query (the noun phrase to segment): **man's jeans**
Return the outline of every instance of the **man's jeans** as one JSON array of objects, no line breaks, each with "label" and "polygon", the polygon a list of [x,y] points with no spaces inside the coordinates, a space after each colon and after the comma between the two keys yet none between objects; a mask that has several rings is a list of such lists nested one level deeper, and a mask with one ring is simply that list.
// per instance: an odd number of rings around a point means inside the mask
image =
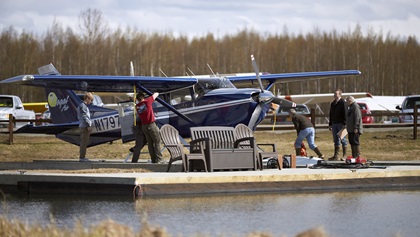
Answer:
[{"label": "man's jeans", "polygon": [[315,131],[313,127],[309,127],[300,131],[297,138],[295,142],[295,148],[301,148],[301,145],[304,139],[306,138],[307,141],[310,149],[312,150],[316,148],[314,141],[315,135]]},{"label": "man's jeans", "polygon": [[334,145],[335,147],[339,147],[341,142],[342,146],[347,146],[347,141],[345,136],[342,140],[339,139],[341,138],[337,135],[340,130],[344,127],[344,124],[342,123],[336,123],[332,124],[332,130]]}]

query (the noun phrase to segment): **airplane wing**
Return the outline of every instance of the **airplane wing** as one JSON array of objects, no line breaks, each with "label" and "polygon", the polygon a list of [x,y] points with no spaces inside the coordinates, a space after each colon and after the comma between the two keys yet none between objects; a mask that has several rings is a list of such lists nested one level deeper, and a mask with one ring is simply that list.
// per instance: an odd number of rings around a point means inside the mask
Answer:
[{"label": "airplane wing", "polygon": [[[33,86],[86,91],[97,92],[133,92],[133,85],[142,86],[153,92],[166,93],[195,85],[199,79],[192,77],[160,77],[138,76],[109,76],[87,75],[46,75],[21,75],[0,81],[0,83],[18,83]],[[340,71],[303,72],[296,73],[264,74],[260,76],[261,80],[268,81],[269,85],[267,89],[279,80],[283,83],[311,78],[316,79],[326,78],[340,76],[348,76],[359,75],[361,72],[357,70],[342,70]],[[248,75],[230,76],[225,77],[232,82],[251,82],[259,80],[255,75],[246,74]]]},{"label": "airplane wing", "polygon": [[142,86],[153,92],[166,93],[195,85],[198,82],[196,78],[157,77],[137,76],[115,76],[65,75],[22,75],[0,81],[0,83],[17,83],[32,86],[76,90],[96,92],[133,92],[133,85]]},{"label": "airplane wing", "polygon": [[[342,76],[350,76],[359,75],[362,73],[357,70],[342,70],[338,71],[328,71],[310,72],[288,73],[270,74],[266,74],[260,75],[261,80],[266,80],[270,82],[270,84],[280,81],[281,83],[285,83],[309,78],[318,79],[333,77]],[[258,80],[255,74],[254,75],[236,76],[227,76],[228,79],[233,82],[254,81]]]},{"label": "airplane wing", "polygon": [[[325,103],[333,101],[333,93],[326,93],[324,94],[309,94],[295,95],[291,95],[277,96],[280,98],[289,100],[294,102],[297,104],[307,104],[305,105],[316,104]],[[349,96],[353,96],[355,98],[362,98],[367,97],[372,98],[371,94],[367,92],[355,92],[353,93],[342,93],[342,98],[345,98],[344,99]]]},{"label": "airplane wing", "polygon": [[403,101],[405,98],[405,96],[371,96],[373,97],[364,98],[360,98],[356,99],[356,102],[363,102],[367,104],[371,112],[372,111],[392,111],[390,112],[396,111],[394,112],[399,111],[396,107],[396,106],[401,105]]}]

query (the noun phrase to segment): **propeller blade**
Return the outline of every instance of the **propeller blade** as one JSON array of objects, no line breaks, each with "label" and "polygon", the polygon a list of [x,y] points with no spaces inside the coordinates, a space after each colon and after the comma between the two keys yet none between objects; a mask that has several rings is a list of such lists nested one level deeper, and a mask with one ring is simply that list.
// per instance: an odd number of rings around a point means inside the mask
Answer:
[{"label": "propeller blade", "polygon": [[263,103],[259,103],[252,114],[251,118],[249,122],[248,127],[254,130],[256,123],[261,113],[263,105],[264,105]]},{"label": "propeller blade", "polygon": [[288,107],[296,107],[296,103],[293,102],[289,100],[275,97],[272,100],[272,102],[281,106]]},{"label": "propeller blade", "polygon": [[264,90],[261,79],[259,73],[259,69],[257,64],[253,55],[251,55],[252,64],[255,72],[256,74],[257,79],[262,93],[263,89]]},{"label": "propeller blade", "polygon": [[134,62],[130,61],[130,76],[135,76],[134,73],[134,68],[133,63]]}]

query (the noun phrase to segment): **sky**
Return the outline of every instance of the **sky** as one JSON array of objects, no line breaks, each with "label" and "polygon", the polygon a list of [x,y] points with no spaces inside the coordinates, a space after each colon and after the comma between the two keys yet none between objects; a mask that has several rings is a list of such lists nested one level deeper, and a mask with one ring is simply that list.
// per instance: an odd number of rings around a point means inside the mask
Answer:
[{"label": "sky", "polygon": [[414,0],[286,0],[178,0],[174,1],[164,0],[20,0],[0,0],[0,27],[2,31],[12,26],[20,32],[34,33],[38,35],[44,34],[52,27],[54,20],[66,30],[68,26],[75,32],[79,31],[78,23],[81,12],[89,9],[95,9],[100,11],[105,22],[111,30],[131,28],[143,32],[171,33],[177,36],[200,37],[211,33],[217,37],[222,37],[227,34],[235,34],[245,29],[261,33],[282,34],[287,29],[288,34],[301,34],[312,33],[316,30],[329,33],[334,30],[339,33],[353,31],[357,24],[361,26],[363,35],[367,35],[368,31],[384,35],[390,34],[396,37],[416,36],[420,40],[420,0]]}]

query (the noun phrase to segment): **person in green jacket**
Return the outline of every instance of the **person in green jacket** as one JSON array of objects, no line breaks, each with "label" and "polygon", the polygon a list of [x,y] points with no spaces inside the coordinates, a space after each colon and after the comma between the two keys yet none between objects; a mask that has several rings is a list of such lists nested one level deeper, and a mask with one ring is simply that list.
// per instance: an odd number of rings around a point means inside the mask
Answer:
[{"label": "person in green jacket", "polygon": [[352,154],[352,158],[356,158],[360,156],[360,141],[359,139],[363,132],[362,116],[361,111],[359,106],[355,101],[354,96],[350,96],[346,98],[346,102],[348,107],[346,113],[346,126],[348,133],[348,139],[351,146]]}]

